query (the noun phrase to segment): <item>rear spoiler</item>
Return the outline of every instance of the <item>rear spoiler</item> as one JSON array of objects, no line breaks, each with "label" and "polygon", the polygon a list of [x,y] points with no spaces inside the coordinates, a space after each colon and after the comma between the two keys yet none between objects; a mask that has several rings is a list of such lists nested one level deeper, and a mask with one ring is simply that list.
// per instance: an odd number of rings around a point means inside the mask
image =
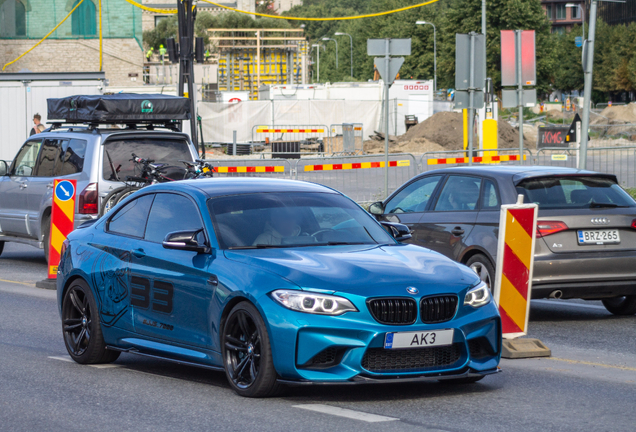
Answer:
[{"label": "rear spoiler", "polygon": [[600,173],[591,171],[563,172],[551,172],[547,171],[541,172],[533,172],[524,172],[513,175],[512,179],[515,186],[526,180],[532,180],[546,178],[556,178],[579,177],[585,177],[604,178],[612,181],[618,184],[617,176],[613,174]]}]

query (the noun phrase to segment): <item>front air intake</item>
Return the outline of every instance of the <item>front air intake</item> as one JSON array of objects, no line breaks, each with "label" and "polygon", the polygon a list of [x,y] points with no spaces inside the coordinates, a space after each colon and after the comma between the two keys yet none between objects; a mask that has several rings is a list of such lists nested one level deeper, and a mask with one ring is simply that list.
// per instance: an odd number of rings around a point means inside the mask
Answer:
[{"label": "front air intake", "polygon": [[378,299],[373,299],[368,301],[368,307],[370,312],[375,320],[382,324],[403,325],[413,324],[416,320],[417,316],[417,304],[414,299],[408,298],[382,298]]}]

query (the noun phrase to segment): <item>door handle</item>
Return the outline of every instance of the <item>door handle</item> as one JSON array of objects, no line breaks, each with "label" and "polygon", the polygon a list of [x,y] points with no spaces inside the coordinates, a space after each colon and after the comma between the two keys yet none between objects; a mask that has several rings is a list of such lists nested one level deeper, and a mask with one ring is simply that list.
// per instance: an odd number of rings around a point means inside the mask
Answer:
[{"label": "door handle", "polygon": [[27,186],[26,182],[22,182],[19,187],[22,189],[23,189],[27,188],[28,184]]},{"label": "door handle", "polygon": [[48,185],[47,183],[47,188],[50,189],[54,188],[53,187],[53,183],[49,183]]},{"label": "door handle", "polygon": [[144,250],[140,248],[139,249],[135,249],[130,252],[134,255],[134,256],[138,258],[142,258],[146,256],[146,254]]},{"label": "door handle", "polygon": [[451,232],[452,234],[456,236],[460,236],[464,234],[465,231],[460,227],[458,226],[459,227],[455,227]]},{"label": "door handle", "polygon": [[208,284],[215,286],[219,285],[218,284],[218,279],[216,275],[212,275],[208,280]]}]

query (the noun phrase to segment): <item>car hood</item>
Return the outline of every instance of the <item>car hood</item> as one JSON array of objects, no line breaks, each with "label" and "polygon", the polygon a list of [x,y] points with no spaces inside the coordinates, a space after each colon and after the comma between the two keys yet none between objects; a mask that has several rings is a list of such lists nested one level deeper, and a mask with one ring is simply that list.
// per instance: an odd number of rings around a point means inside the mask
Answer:
[{"label": "car hood", "polygon": [[225,250],[225,258],[272,272],[296,284],[304,289],[315,289],[368,296],[385,295],[407,296],[406,287],[416,287],[421,295],[457,292],[478,282],[478,277],[469,269],[435,252],[413,245],[377,246],[362,245],[356,246],[312,247],[287,249]]}]

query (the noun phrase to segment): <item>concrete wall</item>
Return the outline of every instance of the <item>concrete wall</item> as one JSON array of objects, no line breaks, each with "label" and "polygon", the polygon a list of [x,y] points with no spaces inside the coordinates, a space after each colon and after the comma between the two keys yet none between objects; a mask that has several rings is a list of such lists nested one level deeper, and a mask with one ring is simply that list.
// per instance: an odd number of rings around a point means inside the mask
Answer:
[{"label": "concrete wall", "polygon": [[[99,70],[99,40],[95,39],[77,40],[61,40],[46,40],[36,48],[17,62],[7,67],[4,72],[18,72],[22,71],[39,72],[86,72]],[[144,56],[136,40],[131,39],[104,39],[103,69],[110,84],[116,86],[143,85],[142,77]],[[13,60],[34,45],[34,40],[17,39],[9,40],[0,40],[0,66]],[[131,81],[129,73],[138,74],[137,81]]]}]

